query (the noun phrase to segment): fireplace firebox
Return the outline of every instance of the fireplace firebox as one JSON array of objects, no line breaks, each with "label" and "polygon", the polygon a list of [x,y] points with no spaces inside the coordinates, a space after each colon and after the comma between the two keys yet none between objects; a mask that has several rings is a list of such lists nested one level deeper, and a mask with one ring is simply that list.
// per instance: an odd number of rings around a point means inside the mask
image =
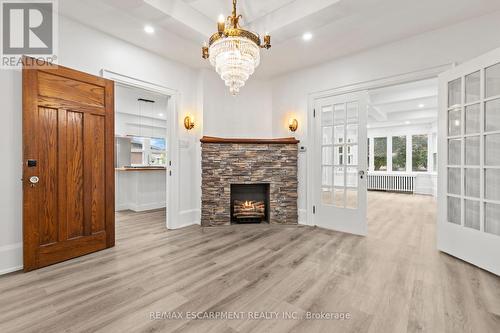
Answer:
[{"label": "fireplace firebox", "polygon": [[230,209],[231,215],[231,224],[257,223],[269,223],[269,210],[270,184],[268,183],[260,183],[258,184],[231,184],[230,201],[231,205]]}]

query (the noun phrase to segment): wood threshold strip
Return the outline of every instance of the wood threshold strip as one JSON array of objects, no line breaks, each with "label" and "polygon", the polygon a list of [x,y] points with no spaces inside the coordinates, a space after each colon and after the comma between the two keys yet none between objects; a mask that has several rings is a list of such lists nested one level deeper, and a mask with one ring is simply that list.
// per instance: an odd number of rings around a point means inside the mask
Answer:
[{"label": "wood threshold strip", "polygon": [[200,139],[200,143],[221,143],[221,144],[225,143],[242,144],[298,144],[300,141],[292,137],[286,138],[264,139],[256,139],[234,138],[224,138],[205,136]]}]

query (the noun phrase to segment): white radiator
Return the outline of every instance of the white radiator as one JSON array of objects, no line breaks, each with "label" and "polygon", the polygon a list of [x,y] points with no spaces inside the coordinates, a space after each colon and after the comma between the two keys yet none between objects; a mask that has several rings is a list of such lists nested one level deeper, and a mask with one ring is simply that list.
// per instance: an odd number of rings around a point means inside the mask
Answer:
[{"label": "white radiator", "polygon": [[368,190],[392,191],[397,192],[408,192],[413,193],[415,188],[415,176],[411,175],[385,174],[369,174],[367,179],[368,183]]}]

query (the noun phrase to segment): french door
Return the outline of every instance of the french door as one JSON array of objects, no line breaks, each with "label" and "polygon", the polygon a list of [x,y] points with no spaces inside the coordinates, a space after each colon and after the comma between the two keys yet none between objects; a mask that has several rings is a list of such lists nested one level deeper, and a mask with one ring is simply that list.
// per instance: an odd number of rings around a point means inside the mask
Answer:
[{"label": "french door", "polygon": [[500,49],[498,49],[450,70],[440,76],[439,152],[439,180],[438,249],[500,276]]},{"label": "french door", "polygon": [[314,184],[313,188],[314,212],[314,224],[326,228],[354,234],[366,235],[367,231],[366,213],[367,209],[367,185],[366,181],[367,159],[367,136],[366,132],[367,102],[367,92],[360,92],[319,99],[315,101],[314,132]]}]

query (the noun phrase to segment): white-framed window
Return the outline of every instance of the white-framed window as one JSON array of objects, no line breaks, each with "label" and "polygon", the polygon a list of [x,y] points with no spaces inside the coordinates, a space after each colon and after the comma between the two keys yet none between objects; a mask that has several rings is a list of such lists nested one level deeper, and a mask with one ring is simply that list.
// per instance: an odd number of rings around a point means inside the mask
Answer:
[{"label": "white-framed window", "polygon": [[437,160],[437,155],[432,143],[433,134],[421,134],[417,132],[416,134],[380,135],[376,135],[368,138],[368,159],[369,171],[374,172],[416,173],[421,172],[430,172],[434,171],[435,160]]}]

